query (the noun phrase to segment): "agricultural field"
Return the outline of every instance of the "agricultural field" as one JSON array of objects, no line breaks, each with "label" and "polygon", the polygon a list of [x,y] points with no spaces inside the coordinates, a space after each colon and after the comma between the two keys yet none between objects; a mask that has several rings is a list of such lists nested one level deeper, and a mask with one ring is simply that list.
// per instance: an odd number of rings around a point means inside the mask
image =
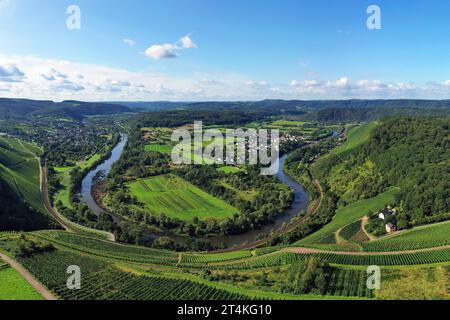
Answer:
[{"label": "agricultural field", "polygon": [[232,174],[236,173],[245,172],[245,170],[241,168],[233,166],[223,166],[216,169],[219,171],[226,174]]},{"label": "agricultural field", "polygon": [[8,265],[4,263],[0,259],[0,300],[43,300],[42,296],[38,293],[35,290],[21,275]]},{"label": "agricultural field", "polygon": [[367,141],[368,141],[370,133],[377,125],[377,122],[369,122],[369,123],[359,126],[351,128],[348,132],[346,140],[342,145],[338,147],[331,151],[331,154],[339,155],[345,152],[353,149]]},{"label": "agricultural field", "polygon": [[398,251],[412,250],[450,245],[450,222],[445,222],[437,224],[424,226],[396,233],[392,235],[384,237],[380,239],[362,244],[364,251],[375,252]]},{"label": "agricultural field", "polygon": [[442,266],[434,268],[415,268],[393,269],[384,269],[382,272],[382,287],[377,293],[377,298],[385,300],[437,300],[450,299],[450,266]]},{"label": "agricultural field", "polygon": [[173,146],[166,144],[159,144],[151,143],[146,145],[145,144],[144,150],[148,152],[158,152],[164,154],[171,154],[171,153]]},{"label": "agricultural field", "polygon": [[[333,220],[318,231],[307,237],[297,242],[296,244],[303,245],[318,243],[324,243],[323,239],[334,239],[334,233],[343,227],[365,216],[382,209],[395,201],[395,196],[399,190],[398,188],[392,188],[387,191],[373,198],[361,200],[348,205],[337,210]],[[328,243],[334,243],[333,241]]]},{"label": "agricultural field", "polygon": [[137,198],[139,202],[143,203],[145,208],[154,214],[160,214],[164,213],[168,216],[180,219],[185,221],[189,221],[196,217],[200,219],[212,218],[221,219],[234,215],[238,210],[225,202],[208,194],[197,187],[182,179],[172,174],[168,174],[132,182],[128,184],[129,191]]},{"label": "agricultural field", "polygon": [[70,182],[70,171],[75,168],[73,167],[56,167],[54,168],[56,176],[59,180],[61,187],[58,191],[54,196],[54,203],[61,201],[64,206],[68,208],[72,208],[69,192],[71,180]]},{"label": "agricultural field", "polygon": [[38,157],[43,151],[36,146],[29,143],[23,142],[15,138],[4,137],[0,137],[0,173],[1,179],[23,199],[34,208],[43,213],[46,212],[41,203],[40,186],[40,171]]}]

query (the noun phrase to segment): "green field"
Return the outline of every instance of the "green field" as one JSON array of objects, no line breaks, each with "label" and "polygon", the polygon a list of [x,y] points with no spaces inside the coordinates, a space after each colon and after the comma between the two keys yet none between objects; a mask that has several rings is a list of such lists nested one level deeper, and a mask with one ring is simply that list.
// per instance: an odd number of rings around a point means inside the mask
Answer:
[{"label": "green field", "polygon": [[14,138],[4,137],[0,137],[0,178],[7,183],[11,189],[15,190],[16,193],[29,204],[41,212],[46,212],[41,203],[40,182],[40,175],[39,162],[37,157],[42,151],[36,146],[19,140]]},{"label": "green field", "polygon": [[55,167],[54,169],[62,187],[62,188],[58,190],[54,197],[54,203],[61,201],[65,207],[70,208],[72,208],[69,192],[70,184],[70,171],[75,167]]},{"label": "green field", "polygon": [[77,166],[81,169],[79,170],[85,170],[83,169],[89,168],[96,162],[100,159],[102,155],[99,153],[97,153],[91,156],[91,157],[84,161],[77,162]]},{"label": "green field", "polygon": [[432,225],[428,225],[415,228],[414,229],[400,232],[394,234],[377,240],[362,244],[364,251],[374,251],[378,252],[395,251],[411,250],[434,247],[450,245],[450,222],[445,222]]},{"label": "green field", "polygon": [[41,300],[43,299],[41,295],[35,291],[33,287],[25,280],[13,269],[7,265],[0,263],[0,300]]},{"label": "green field", "polygon": [[367,141],[368,141],[371,131],[377,126],[378,122],[369,122],[369,123],[356,127],[349,130],[346,141],[344,143],[330,152],[333,154],[339,155],[360,145]]},{"label": "green field", "polygon": [[313,234],[297,242],[297,243],[302,245],[320,243],[323,239],[328,237],[343,227],[367,215],[382,209],[386,206],[393,203],[395,200],[395,196],[399,190],[398,188],[391,188],[391,189],[375,197],[368,199],[360,200],[354,203],[348,205],[337,210],[336,214],[331,222]]},{"label": "green field", "polygon": [[200,219],[212,218],[221,219],[232,216],[239,211],[223,201],[212,196],[186,181],[176,176],[169,174],[136,181],[128,184],[130,191],[148,210],[154,214],[160,214],[164,213],[168,216],[180,219],[185,221],[189,221],[196,217]]},{"label": "green field", "polygon": [[245,172],[245,170],[244,169],[232,166],[222,166],[224,167],[219,167],[217,170],[226,174],[232,174],[241,172]]},{"label": "green field", "polygon": [[282,120],[278,120],[273,122],[272,121],[272,125],[279,126],[289,126],[287,127],[294,126],[302,126],[307,122],[300,121]]},{"label": "green field", "polygon": [[171,154],[171,153],[173,146],[165,144],[156,144],[153,143],[145,145],[144,150],[148,152],[158,152],[164,154]]}]

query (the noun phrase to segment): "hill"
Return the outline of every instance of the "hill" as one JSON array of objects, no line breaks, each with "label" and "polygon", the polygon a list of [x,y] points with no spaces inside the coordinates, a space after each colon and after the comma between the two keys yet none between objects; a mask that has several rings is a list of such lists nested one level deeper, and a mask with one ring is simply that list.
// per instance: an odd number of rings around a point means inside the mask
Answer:
[{"label": "hill", "polygon": [[85,116],[102,115],[106,115],[133,112],[133,110],[128,107],[116,104],[91,102],[69,101],[64,101],[59,103],[51,101],[42,101],[22,99],[12,99],[0,98],[0,118],[6,119],[10,118],[14,119],[19,118],[48,117],[69,118],[67,119],[82,120]]},{"label": "hill", "polygon": [[[449,194],[450,186],[450,172],[448,171],[450,154],[450,142],[448,138],[450,123],[449,118],[400,117],[386,120],[371,130],[369,137],[366,142],[342,152],[332,152],[330,156],[317,163],[314,167],[314,172],[326,185],[330,192],[338,197],[340,206],[362,199],[367,199],[383,192],[389,187],[400,187],[397,202],[400,212],[396,217],[398,226],[402,228],[448,219],[450,210]],[[356,130],[362,131],[364,127]],[[345,144],[339,148],[345,148]],[[363,137],[368,135],[358,135]]]},{"label": "hill", "polygon": [[41,202],[39,161],[37,157],[40,151],[36,146],[21,141],[17,139],[6,137],[0,137],[0,202],[2,205],[0,208],[0,231],[5,230],[34,230],[48,228],[54,225],[47,214]]}]

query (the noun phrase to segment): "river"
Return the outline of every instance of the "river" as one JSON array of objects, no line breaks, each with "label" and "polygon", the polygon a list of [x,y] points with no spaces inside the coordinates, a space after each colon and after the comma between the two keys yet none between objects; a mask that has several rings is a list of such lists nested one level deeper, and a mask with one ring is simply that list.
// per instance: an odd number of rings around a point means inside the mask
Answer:
[{"label": "river", "polygon": [[[93,197],[91,192],[94,178],[101,171],[107,176],[111,170],[112,166],[115,162],[119,160],[124,148],[126,145],[129,137],[125,134],[121,134],[119,143],[115,146],[111,152],[111,156],[106,160],[88,173],[82,181],[81,194],[84,202],[91,210],[96,216],[105,211],[99,207]],[[113,217],[116,222],[120,220],[117,217],[113,215]]]},{"label": "river", "polygon": [[[285,155],[278,159],[278,163],[275,164],[278,168],[276,176],[282,182],[289,186],[294,192],[294,199],[292,205],[277,217],[275,222],[262,228],[249,231],[243,234],[237,235],[216,236],[204,238],[214,244],[224,243],[229,247],[247,242],[252,242],[256,240],[261,233],[267,234],[281,227],[283,223],[288,222],[302,210],[306,210],[309,204],[309,194],[303,187],[283,172],[283,167],[288,155]],[[108,175],[113,164],[118,161],[128,140],[128,136],[122,133],[120,141],[112,151],[111,157],[89,172],[82,182],[81,196],[84,201],[94,214],[98,215],[105,211],[98,206],[92,195],[91,190],[93,183],[93,179],[101,170],[105,175]],[[178,243],[182,242],[182,237],[176,236],[170,236]],[[120,223],[120,218],[113,215],[114,220]]]}]

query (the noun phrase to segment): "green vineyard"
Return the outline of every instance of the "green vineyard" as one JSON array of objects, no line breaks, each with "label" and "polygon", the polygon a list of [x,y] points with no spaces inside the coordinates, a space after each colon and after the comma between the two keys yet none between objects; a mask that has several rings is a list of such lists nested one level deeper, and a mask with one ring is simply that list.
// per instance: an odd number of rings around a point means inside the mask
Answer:
[{"label": "green vineyard", "polygon": [[214,254],[182,254],[180,262],[182,264],[209,263],[220,262],[240,259],[252,257],[252,251],[237,251],[235,252],[224,253]]},{"label": "green vineyard", "polygon": [[[225,300],[229,299],[234,300],[249,299],[249,297],[188,280],[157,277],[139,276],[119,270],[111,264],[97,259],[58,250],[51,253],[38,255],[28,258],[18,258],[21,263],[46,286],[62,299],[77,300],[125,300],[129,299],[138,300],[207,300],[212,299]],[[81,290],[68,290],[67,283],[69,276],[66,269],[70,266],[78,266],[81,271]]]},{"label": "green vineyard", "polygon": [[435,247],[450,245],[450,223],[447,222],[431,226],[421,227],[396,235],[375,241],[362,244],[364,251],[375,252],[397,251],[412,250]]},{"label": "green vineyard", "polygon": [[360,297],[373,298],[374,294],[373,290],[369,290],[366,285],[367,277],[367,273],[362,270],[355,270],[333,269],[333,272],[331,273],[330,280],[327,290],[325,292],[326,295],[335,296]]},{"label": "green vineyard", "polygon": [[323,253],[315,254],[322,260],[330,263],[344,265],[362,265],[367,266],[371,265],[386,266],[405,266],[426,264],[441,263],[450,261],[450,248],[447,249],[423,251],[414,253],[370,255],[350,255],[331,253]]},{"label": "green vineyard", "polygon": [[129,246],[97,239],[63,232],[55,232],[38,232],[34,234],[39,237],[46,240],[67,248],[74,249],[83,252],[106,258],[116,259],[133,262],[141,262],[167,265],[176,264],[178,261],[178,255],[176,252],[160,250],[135,246]]}]

